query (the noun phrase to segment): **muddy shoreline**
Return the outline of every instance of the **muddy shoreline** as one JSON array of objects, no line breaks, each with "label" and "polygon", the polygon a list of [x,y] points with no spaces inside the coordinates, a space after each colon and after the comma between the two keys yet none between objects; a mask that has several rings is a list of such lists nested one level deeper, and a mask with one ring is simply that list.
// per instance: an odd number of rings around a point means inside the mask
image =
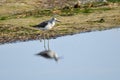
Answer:
[{"label": "muddy shoreline", "polygon": [[[49,19],[52,16],[45,16],[38,18],[24,18],[12,19],[0,21],[0,44],[16,42],[32,40],[36,40],[40,38],[43,39],[43,35],[45,34],[47,39],[48,37],[47,37],[49,33],[49,39],[50,38],[55,38],[67,35],[71,35],[79,33],[89,32],[94,31],[100,31],[108,29],[117,28],[119,28],[120,26],[120,6],[113,8],[109,10],[103,11],[105,10],[95,11],[93,13],[83,14],[79,14],[71,16],[60,16],[56,17],[60,20],[61,20],[61,23],[57,23],[55,27],[51,30],[47,31],[43,31],[36,29],[30,25],[34,25],[37,24],[42,21],[45,20]],[[48,34],[46,34],[47,32]]]}]

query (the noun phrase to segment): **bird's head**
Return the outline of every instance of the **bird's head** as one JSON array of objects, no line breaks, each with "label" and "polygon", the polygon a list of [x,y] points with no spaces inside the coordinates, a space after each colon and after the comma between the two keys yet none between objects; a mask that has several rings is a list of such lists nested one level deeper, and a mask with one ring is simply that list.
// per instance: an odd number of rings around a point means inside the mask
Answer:
[{"label": "bird's head", "polygon": [[61,59],[64,57],[58,57],[58,55],[56,53],[54,56],[54,60],[57,62]]},{"label": "bird's head", "polygon": [[58,22],[62,22],[53,17],[52,20]]}]

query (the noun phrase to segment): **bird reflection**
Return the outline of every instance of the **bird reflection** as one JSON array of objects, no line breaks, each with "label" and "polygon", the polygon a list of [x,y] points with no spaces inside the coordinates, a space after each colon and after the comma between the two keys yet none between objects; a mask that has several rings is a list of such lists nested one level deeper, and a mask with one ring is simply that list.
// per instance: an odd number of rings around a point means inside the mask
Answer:
[{"label": "bird reflection", "polygon": [[46,46],[45,39],[44,42],[44,49],[46,49],[42,51],[37,54],[38,55],[43,57],[47,59],[54,59],[57,63],[58,61],[61,57],[58,56],[57,53],[53,52],[55,51],[50,50],[49,43],[49,38],[48,41],[47,48]]},{"label": "bird reflection", "polygon": [[50,59],[54,59],[56,61],[60,60],[59,59],[58,55],[53,51],[51,50],[45,50],[40,52],[36,55],[39,55],[45,58]]}]

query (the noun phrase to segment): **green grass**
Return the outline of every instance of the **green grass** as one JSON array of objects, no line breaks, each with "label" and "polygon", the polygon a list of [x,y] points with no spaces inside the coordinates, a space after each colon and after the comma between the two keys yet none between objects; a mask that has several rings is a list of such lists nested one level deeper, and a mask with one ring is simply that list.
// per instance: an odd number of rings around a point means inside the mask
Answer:
[{"label": "green grass", "polygon": [[[32,17],[30,16],[37,18],[45,16],[53,16],[54,14],[52,11],[55,9],[43,9],[45,10],[37,9],[33,9],[35,10],[23,11],[19,12],[5,15],[0,16],[0,21],[11,19],[22,18]],[[102,8],[89,8],[89,5],[88,7],[89,4],[86,4],[82,7],[84,8],[74,8],[70,7],[69,9],[57,9],[61,11],[61,13],[57,15],[64,16],[72,16],[78,14],[87,14],[91,13],[95,11],[104,11],[111,10],[111,8],[104,8],[106,7]],[[96,5],[94,6],[101,4],[102,5],[106,4],[104,3],[96,2],[98,3],[93,3],[93,5]],[[120,1],[120,0],[108,0],[111,1]]]},{"label": "green grass", "polygon": [[[0,16],[0,21],[11,19],[21,18],[25,18],[33,16],[33,17],[38,18],[44,16],[53,16],[52,10],[33,10],[35,11],[31,11],[20,13],[9,15]],[[80,9],[78,8],[75,8],[71,9],[65,9],[67,10],[61,9],[61,13],[58,15],[65,16],[72,16],[78,14],[87,14],[91,13],[95,11],[101,11],[105,10],[103,11],[111,10],[111,8],[99,8],[95,9],[89,8]]]},{"label": "green grass", "polygon": [[[90,9],[93,11],[105,11],[112,10],[112,8],[106,7],[102,7],[104,8],[100,8]],[[114,9],[114,8],[113,7],[113,9]]]},{"label": "green grass", "polygon": [[79,9],[81,8],[75,8],[71,9],[63,10],[65,9],[60,10],[63,12],[59,15],[64,16],[71,16],[82,13],[89,13],[93,12],[93,10],[89,8]]},{"label": "green grass", "polygon": [[102,8],[82,8],[84,9],[76,8],[71,9],[63,10],[65,9],[61,10],[62,12],[61,16],[72,16],[78,14],[87,14],[92,13],[96,11],[106,11],[111,10],[111,8],[106,7]]},{"label": "green grass", "polygon": [[5,16],[0,16],[0,20],[6,20],[8,18]]},{"label": "green grass", "polygon": [[[8,15],[0,16],[0,21],[11,19],[23,18],[32,17],[30,16],[37,18],[45,16],[53,16],[52,10],[48,9],[44,10],[36,10],[32,11],[24,12],[13,14]],[[61,9],[61,13],[58,15],[63,16],[72,16],[78,14],[87,14],[91,13],[95,11],[104,11],[111,10],[111,8],[82,8],[84,9],[77,8],[74,8],[70,9]]]},{"label": "green grass", "polygon": [[40,17],[44,16],[48,16],[52,15],[52,14],[51,10],[36,10],[32,11],[23,12],[12,14],[0,16],[0,21],[5,20],[11,19],[22,18],[26,18],[32,16],[37,18]]},{"label": "green grass", "polygon": [[120,0],[107,0],[110,2],[120,2]]},{"label": "green grass", "polygon": [[89,8],[86,8],[80,12],[85,13],[89,13],[93,12],[93,10]]}]

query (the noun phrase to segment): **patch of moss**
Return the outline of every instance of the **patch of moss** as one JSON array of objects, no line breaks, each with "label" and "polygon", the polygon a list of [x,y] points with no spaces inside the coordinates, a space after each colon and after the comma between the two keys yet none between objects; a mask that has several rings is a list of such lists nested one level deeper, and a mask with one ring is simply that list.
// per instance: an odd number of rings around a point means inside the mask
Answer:
[{"label": "patch of moss", "polygon": [[9,17],[4,16],[0,16],[0,20],[5,20]]},{"label": "patch of moss", "polygon": [[79,8],[74,8],[72,9],[68,9],[64,10],[64,9],[60,11],[62,11],[61,16],[71,16],[81,13],[91,13],[92,11],[92,9],[88,8],[81,9]]},{"label": "patch of moss", "polygon": [[103,7],[105,8],[98,8],[93,10],[97,10],[106,11],[111,10],[111,8],[107,7]]},{"label": "patch of moss", "polygon": [[81,11],[83,13],[89,13],[93,12],[93,10],[89,8],[86,8]]},{"label": "patch of moss", "polygon": [[120,0],[107,0],[110,2],[120,2]]}]

